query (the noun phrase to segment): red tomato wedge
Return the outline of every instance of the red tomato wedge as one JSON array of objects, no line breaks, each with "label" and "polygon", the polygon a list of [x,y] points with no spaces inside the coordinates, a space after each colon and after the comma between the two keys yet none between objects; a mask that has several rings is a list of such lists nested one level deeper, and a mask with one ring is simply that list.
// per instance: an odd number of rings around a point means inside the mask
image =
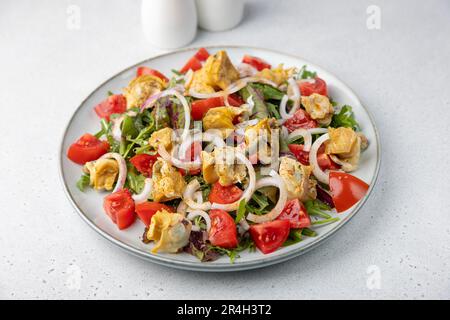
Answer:
[{"label": "red tomato wedge", "polygon": [[161,210],[165,210],[169,212],[174,212],[173,208],[161,203],[155,202],[144,202],[135,205],[135,211],[137,215],[144,224],[148,227],[151,223],[151,219],[155,213]]},{"label": "red tomato wedge", "polygon": [[289,133],[293,132],[294,130],[302,128],[307,129],[314,128],[318,127],[317,122],[310,117],[308,113],[304,110],[302,109],[298,109],[290,119],[286,120],[284,124],[283,125],[288,129]]},{"label": "red tomato wedge", "polygon": [[109,118],[112,114],[117,113],[122,113],[126,111],[126,98],[121,94],[115,94],[117,95],[112,95],[107,98],[103,101],[94,107],[94,110],[99,117],[105,119],[109,121]]},{"label": "red tomato wedge", "polygon": [[205,48],[200,48],[194,56],[192,56],[180,71],[182,73],[186,73],[190,68],[194,71],[196,71],[202,68],[202,61],[206,61],[209,56],[209,54]]},{"label": "red tomato wedge", "polygon": [[257,57],[254,57],[249,55],[245,55],[243,58],[242,62],[250,65],[257,69],[259,71],[260,71],[267,68],[268,69],[272,68],[271,67],[271,65],[262,59]]},{"label": "red tomato wedge", "polygon": [[327,85],[325,81],[318,77],[316,77],[313,82],[303,82],[299,83],[299,88],[302,96],[309,96],[314,93],[315,93],[326,96],[328,95],[327,89]]},{"label": "red tomato wedge", "polygon": [[209,53],[204,47],[200,48],[194,56],[199,60],[202,61],[206,61],[208,58],[210,54]]},{"label": "red tomato wedge", "polygon": [[[202,100],[197,100],[192,102],[191,109],[191,115],[193,119],[198,121],[202,119],[207,112],[212,108],[223,106],[225,106],[224,98],[220,97],[215,97]],[[245,103],[241,97],[237,94],[232,94],[228,96],[228,101],[231,106],[238,107]]]},{"label": "red tomato wedge", "polygon": [[235,223],[233,219],[227,212],[223,210],[214,209],[210,210],[209,214],[211,221],[211,228],[209,232],[209,240],[213,246],[219,246],[225,248],[234,248],[238,245],[237,230]]},{"label": "red tomato wedge", "polygon": [[235,107],[239,107],[243,104],[245,103],[245,102],[239,94],[234,93],[228,96],[228,101],[230,105]]},{"label": "red tomato wedge", "polygon": [[283,210],[279,216],[278,216],[277,220],[286,220],[290,222],[290,228],[305,228],[311,226],[311,221],[309,216],[307,213],[306,209],[302,203],[297,199],[292,199],[287,202]]},{"label": "red tomato wedge", "polygon": [[159,78],[165,82],[168,82],[169,80],[165,75],[158,71],[150,68],[149,67],[141,66],[142,67],[138,67],[136,76],[147,75],[151,75]]},{"label": "red tomato wedge", "polygon": [[198,60],[195,56],[191,58],[188,61],[180,71],[181,73],[185,73],[191,69],[191,70],[196,71],[202,68],[202,65],[200,60]]},{"label": "red tomato wedge", "polygon": [[357,203],[360,199],[364,197],[367,192],[369,185],[363,181],[352,175],[343,172],[331,171],[329,174],[329,182],[331,194],[337,212],[342,212],[350,208]]},{"label": "red tomato wedge", "polygon": [[[331,159],[325,152],[325,146],[323,145],[319,148],[317,157],[318,163],[322,170],[335,170],[340,168],[340,166],[331,160]],[[309,165],[309,152],[306,152],[303,150],[304,146],[296,144],[289,144],[288,147],[289,149],[294,155],[301,164],[305,165]]]},{"label": "red tomato wedge", "polygon": [[135,212],[135,206],[130,192],[126,189],[122,189],[105,197],[103,207],[105,211],[112,220],[117,225],[120,230],[124,229],[128,227],[134,222],[136,217]]},{"label": "red tomato wedge", "polygon": [[153,164],[157,161],[158,155],[139,154],[134,156],[130,159],[130,161],[137,170],[142,174],[147,177],[151,177],[152,175],[152,170]]},{"label": "red tomato wedge", "polygon": [[82,165],[89,161],[97,160],[99,157],[108,152],[109,148],[108,142],[100,140],[94,136],[90,134],[86,133],[70,146],[67,153],[68,158],[74,162]]},{"label": "red tomato wedge", "polygon": [[293,144],[289,144],[288,147],[289,149],[301,164],[305,165],[309,165],[309,152],[303,150],[304,146],[305,145]]},{"label": "red tomato wedge", "polygon": [[265,254],[273,252],[281,246],[285,242],[288,237],[290,228],[290,222],[287,220],[276,220],[260,224],[255,224],[250,226],[250,234],[257,248]]},{"label": "red tomato wedge", "polygon": [[241,198],[243,191],[236,186],[235,185],[227,186],[223,186],[218,182],[217,182],[212,185],[211,191],[209,195],[209,201],[213,203],[225,204],[229,204],[235,202]]},{"label": "red tomato wedge", "polygon": [[197,100],[191,103],[191,115],[193,119],[197,121],[202,120],[203,116],[206,114],[209,109],[221,106],[224,106],[223,98],[219,97],[213,97],[215,98],[211,98],[203,100]]}]

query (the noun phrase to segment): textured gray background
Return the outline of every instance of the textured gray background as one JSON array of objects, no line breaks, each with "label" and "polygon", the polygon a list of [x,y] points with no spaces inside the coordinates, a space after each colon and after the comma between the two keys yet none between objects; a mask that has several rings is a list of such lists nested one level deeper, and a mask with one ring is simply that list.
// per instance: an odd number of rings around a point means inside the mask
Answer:
[{"label": "textured gray background", "polygon": [[[223,44],[240,44],[273,48],[301,56],[333,72],[354,89],[375,117],[381,136],[383,150],[382,167],[373,195],[359,214],[328,243],[303,256],[282,264],[260,270],[227,274],[208,274],[179,271],[151,264],[121,251],[91,230],[77,215],[64,195],[58,176],[58,145],[65,125],[80,102],[101,82],[123,68],[161,52],[147,44],[140,31],[139,16],[140,1],[5,1],[0,1],[0,106],[2,115],[0,141],[0,298],[275,298],[450,298],[449,266],[450,260],[449,174],[450,66],[450,1],[344,1],[269,1],[249,1],[244,22],[237,28],[223,33],[200,32],[192,46]],[[366,26],[366,7],[376,3],[381,9],[381,30],[368,30]],[[66,10],[69,3],[81,7],[81,30],[66,29]],[[377,265],[381,273],[381,288],[370,290],[366,284],[370,265]],[[80,268],[82,277],[80,289],[75,291],[70,284],[72,265]]]}]

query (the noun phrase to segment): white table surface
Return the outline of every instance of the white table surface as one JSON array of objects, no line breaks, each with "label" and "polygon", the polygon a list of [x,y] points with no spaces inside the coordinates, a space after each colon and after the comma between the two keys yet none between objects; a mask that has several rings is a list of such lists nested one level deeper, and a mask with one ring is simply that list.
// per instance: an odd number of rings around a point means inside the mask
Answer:
[{"label": "white table surface", "polygon": [[[195,273],[158,266],[125,253],[96,233],[81,220],[64,195],[58,174],[58,147],[64,127],[78,105],[99,83],[127,66],[162,52],[146,43],[141,33],[139,18],[140,1],[73,0],[69,1],[2,1],[0,5],[0,106],[2,115],[0,141],[0,298],[100,298],[177,299],[326,298],[450,298],[450,175],[448,171],[450,124],[450,1],[346,1],[346,6],[336,1],[283,0],[279,1],[249,1],[244,20],[238,28],[220,33],[200,32],[191,46],[222,44],[240,44],[273,48],[301,56],[322,66],[337,75],[356,91],[375,117],[381,135],[382,149],[382,166],[376,187],[366,206],[330,241],[309,253],[285,263],[255,271],[220,274]],[[81,29],[72,31],[66,27],[68,4],[76,4],[81,10]],[[381,8],[381,30],[368,30],[366,8],[373,3]],[[373,265],[380,274],[380,289],[366,285]],[[79,270],[82,275],[78,286],[71,282]]]}]

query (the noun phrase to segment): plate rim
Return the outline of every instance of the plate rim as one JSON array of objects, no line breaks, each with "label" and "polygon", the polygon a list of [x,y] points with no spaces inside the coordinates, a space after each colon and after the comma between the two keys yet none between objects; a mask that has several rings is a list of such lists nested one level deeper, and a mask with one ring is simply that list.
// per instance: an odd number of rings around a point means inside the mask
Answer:
[{"label": "plate rim", "polygon": [[315,63],[296,55],[277,50],[254,46],[238,45],[208,45],[203,47],[207,49],[229,48],[258,50],[286,56],[304,61],[307,64],[312,64],[327,72],[339,81],[344,84],[368,115],[371,124],[373,128],[376,140],[376,165],[374,175],[369,184],[369,188],[367,194],[361,199],[352,212],[347,215],[338,225],[320,238],[310,243],[305,246],[279,256],[269,256],[263,259],[259,259],[255,261],[248,261],[237,263],[211,263],[182,261],[142,251],[127,244],[112,236],[97,226],[83,211],[77,204],[69,190],[65,177],[63,169],[63,162],[65,154],[64,144],[67,133],[76,115],[88,99],[101,87],[116,77],[121,73],[126,72],[140,65],[162,57],[188,51],[197,50],[201,47],[188,47],[174,50],[153,56],[132,65],[117,72],[100,84],[87,95],[73,112],[63,131],[58,150],[59,154],[58,166],[60,179],[65,194],[71,204],[80,217],[93,229],[102,236],[123,250],[133,255],[148,261],[161,265],[183,270],[209,272],[229,272],[255,269],[269,266],[275,264],[281,263],[301,255],[311,250],[324,243],[332,237],[354,217],[363,206],[370,196],[376,184],[378,178],[381,165],[381,146],[379,132],[372,114],[361,102],[358,96],[348,85],[333,73]]}]

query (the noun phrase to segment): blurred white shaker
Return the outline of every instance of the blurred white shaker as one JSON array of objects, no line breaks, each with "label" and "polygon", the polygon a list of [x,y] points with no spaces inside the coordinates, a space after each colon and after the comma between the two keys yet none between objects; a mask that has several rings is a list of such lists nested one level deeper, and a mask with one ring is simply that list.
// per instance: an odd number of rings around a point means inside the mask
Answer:
[{"label": "blurred white shaker", "polygon": [[197,30],[197,16],[195,0],[142,0],[141,15],[143,31],[147,40],[157,47],[166,48],[175,48],[183,46],[191,42],[195,37]]},{"label": "blurred white shaker", "polygon": [[233,28],[239,24],[242,19],[244,11],[244,0],[196,0],[199,26],[204,29],[211,31],[221,31]]}]

